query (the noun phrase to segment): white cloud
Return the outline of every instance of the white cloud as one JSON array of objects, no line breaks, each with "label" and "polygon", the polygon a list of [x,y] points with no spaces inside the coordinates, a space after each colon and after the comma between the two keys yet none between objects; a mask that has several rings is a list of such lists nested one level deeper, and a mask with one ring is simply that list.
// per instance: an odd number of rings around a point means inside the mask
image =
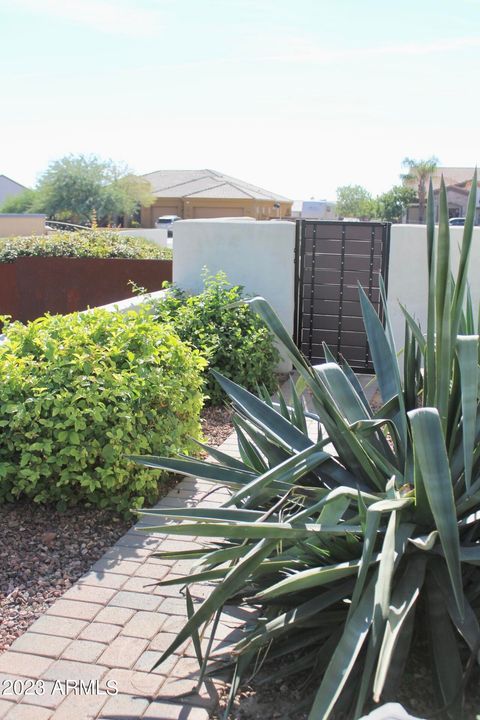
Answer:
[{"label": "white cloud", "polygon": [[458,51],[464,49],[480,47],[480,36],[469,36],[455,39],[447,38],[428,43],[415,42],[402,44],[360,48],[324,49],[301,38],[297,38],[289,43],[285,53],[276,54],[264,59],[301,63],[326,64],[335,61],[337,62],[389,56],[426,56],[446,52]]},{"label": "white cloud", "polygon": [[133,0],[44,0],[40,3],[36,0],[16,0],[16,5],[38,14],[51,16],[56,18],[85,26],[91,29],[109,34],[117,34],[135,36],[153,35],[158,32],[162,24],[162,14],[159,7],[160,2],[137,2]]}]

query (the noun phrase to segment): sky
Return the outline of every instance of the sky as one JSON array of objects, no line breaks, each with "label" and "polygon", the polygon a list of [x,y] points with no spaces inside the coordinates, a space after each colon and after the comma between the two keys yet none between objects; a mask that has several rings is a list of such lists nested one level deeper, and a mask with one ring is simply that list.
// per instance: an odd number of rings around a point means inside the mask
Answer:
[{"label": "sky", "polygon": [[480,0],[270,0],[14,0],[0,0],[1,116],[0,174],[32,187],[50,162],[69,154],[86,154],[127,163],[135,172],[145,173],[161,169],[214,169],[294,199],[323,198],[333,200],[339,185],[360,184],[376,195],[398,183],[404,158],[438,157],[442,166],[474,166],[477,162],[480,107]]}]

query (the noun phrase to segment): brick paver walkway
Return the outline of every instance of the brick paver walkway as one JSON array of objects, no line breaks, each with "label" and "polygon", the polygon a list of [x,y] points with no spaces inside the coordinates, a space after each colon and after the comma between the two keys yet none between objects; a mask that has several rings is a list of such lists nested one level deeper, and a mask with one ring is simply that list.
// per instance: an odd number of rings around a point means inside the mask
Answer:
[{"label": "brick paver walkway", "polygon": [[[217,688],[210,681],[197,693],[198,664],[191,641],[186,642],[174,655],[152,673],[150,669],[186,622],[185,601],[179,586],[158,587],[152,585],[155,581],[186,575],[190,568],[190,561],[167,561],[150,557],[152,551],[197,548],[196,538],[154,536],[137,531],[140,524],[152,524],[152,518],[143,521],[125,535],[71,588],[48,609],[0,658],[0,718],[7,720],[89,720],[94,718],[124,720],[206,720],[217,703]],[[224,501],[229,492],[204,481],[186,478],[160,502],[159,506],[216,505]],[[222,616],[213,647],[219,652],[226,649],[238,636],[243,611],[232,608]],[[190,588],[194,601],[200,602],[210,591],[209,587],[199,585]],[[233,434],[222,446],[223,451],[238,455],[236,440]]]},{"label": "brick paver walkway", "polygon": [[[152,587],[156,580],[186,576],[192,564],[186,561],[167,561],[150,557],[153,551],[196,548],[206,540],[192,537],[149,535],[137,530],[140,525],[159,524],[154,518],[144,520],[120,539],[100,560],[13,644],[10,650],[0,655],[0,719],[5,720],[130,720],[206,720],[217,704],[217,687],[210,681],[197,693],[198,664],[191,640],[184,643],[174,655],[153,672],[148,672],[186,622],[185,600],[178,590],[182,586]],[[173,507],[193,505],[218,506],[229,495],[228,490],[205,481],[186,478],[157,505]],[[213,647],[217,653],[226,651],[239,636],[239,627],[248,616],[249,610],[227,608],[218,626]],[[193,599],[199,602],[211,591],[205,585],[190,586]],[[225,452],[238,456],[236,439],[234,433],[220,448]],[[373,395],[376,386],[368,388],[368,397]],[[368,376],[362,376],[362,385],[369,381]],[[208,642],[208,631],[203,642]],[[111,694],[114,687],[118,694]]]}]

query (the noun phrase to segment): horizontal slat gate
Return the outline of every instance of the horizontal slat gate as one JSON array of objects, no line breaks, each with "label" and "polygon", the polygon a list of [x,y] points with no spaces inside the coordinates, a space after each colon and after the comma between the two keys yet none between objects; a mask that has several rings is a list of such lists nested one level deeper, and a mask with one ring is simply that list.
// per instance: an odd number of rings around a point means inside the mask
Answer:
[{"label": "horizontal slat gate", "polygon": [[322,362],[324,358],[322,342],[326,343],[337,359],[345,358],[353,369],[370,373],[373,369],[363,323],[359,296],[358,283],[362,286],[381,317],[379,278],[381,273],[386,284],[388,265],[390,223],[342,222],[332,222],[303,220],[297,223],[297,234],[295,264],[296,274],[296,295],[295,336],[298,347],[314,363]]}]

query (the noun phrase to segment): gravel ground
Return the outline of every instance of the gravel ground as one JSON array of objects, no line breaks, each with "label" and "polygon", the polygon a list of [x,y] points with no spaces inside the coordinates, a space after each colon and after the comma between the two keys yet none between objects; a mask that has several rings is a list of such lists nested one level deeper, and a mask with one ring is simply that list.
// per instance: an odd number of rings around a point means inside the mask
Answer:
[{"label": "gravel ground", "polygon": [[[0,507],[0,653],[7,649],[15,639],[19,636],[69,588],[128,530],[132,522],[113,513],[91,508],[60,513],[48,506],[37,506],[32,503],[23,501]],[[213,445],[220,445],[231,432],[230,411],[225,408],[206,408],[202,414],[202,429],[207,441]]]},{"label": "gravel ground", "polygon": [[216,407],[205,407],[202,412],[202,419],[201,421],[203,433],[208,443],[213,446],[219,446],[226,440],[233,430],[231,422],[232,412],[229,407],[221,406]]}]

